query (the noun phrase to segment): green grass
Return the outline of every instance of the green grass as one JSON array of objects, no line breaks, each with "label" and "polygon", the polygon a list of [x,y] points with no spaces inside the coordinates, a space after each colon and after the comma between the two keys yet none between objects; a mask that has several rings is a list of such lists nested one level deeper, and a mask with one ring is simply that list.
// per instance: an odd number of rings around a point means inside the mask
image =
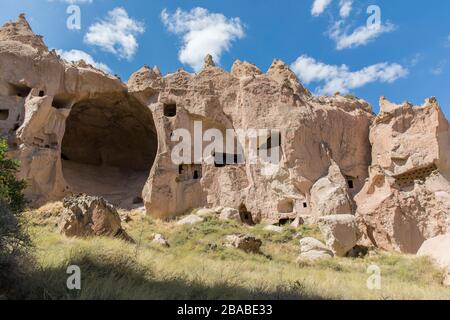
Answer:
[{"label": "green grass", "polygon": [[[232,222],[219,221],[216,217],[209,218],[203,223],[192,226],[176,226],[174,222],[157,221],[132,212],[133,221],[123,226],[136,241],[136,245],[109,238],[72,239],[59,235],[56,228],[56,215],[61,206],[57,205],[28,213],[29,229],[35,246],[34,253],[36,260],[35,271],[29,275],[29,298],[40,299],[450,299],[450,290],[441,286],[442,274],[426,259],[412,256],[373,251],[364,259],[338,258],[326,261],[296,263],[299,248],[298,239],[294,239],[294,235],[301,231],[302,236],[319,236],[319,230],[313,226],[296,229],[288,227],[280,235],[264,231],[262,226],[248,227]],[[222,246],[223,236],[233,233],[244,233],[253,235],[263,240],[262,255],[249,254]],[[66,289],[66,270],[69,265],[79,265],[82,273],[82,291],[72,293]],[[366,282],[369,276],[366,269],[373,264],[379,265],[382,273],[382,290],[372,291],[367,289]],[[164,248],[151,243],[154,233],[162,233],[170,243],[170,248]]]}]

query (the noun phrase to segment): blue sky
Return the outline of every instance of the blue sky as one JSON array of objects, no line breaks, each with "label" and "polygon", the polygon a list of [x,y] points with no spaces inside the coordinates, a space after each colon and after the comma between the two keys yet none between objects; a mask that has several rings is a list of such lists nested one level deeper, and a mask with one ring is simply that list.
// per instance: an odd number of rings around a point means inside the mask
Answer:
[{"label": "blue sky", "polygon": [[[229,70],[235,59],[250,61],[266,72],[274,58],[279,58],[291,65],[302,81],[314,93],[349,92],[367,100],[378,110],[378,99],[382,95],[395,102],[409,101],[420,105],[428,96],[436,96],[448,117],[450,113],[450,1],[442,0],[371,0],[172,0],[0,0],[0,23],[15,19],[23,11],[36,33],[43,35],[48,46],[59,50],[68,60],[88,56],[126,81],[130,75],[144,65],[157,65],[163,73],[173,72],[182,67],[189,71],[198,69],[200,56],[212,53],[224,69]],[[69,16],[66,11],[71,1],[81,8],[81,30],[69,30],[66,23]],[[380,7],[381,20],[376,29],[369,29],[367,20],[374,12],[366,13],[370,4]]]}]

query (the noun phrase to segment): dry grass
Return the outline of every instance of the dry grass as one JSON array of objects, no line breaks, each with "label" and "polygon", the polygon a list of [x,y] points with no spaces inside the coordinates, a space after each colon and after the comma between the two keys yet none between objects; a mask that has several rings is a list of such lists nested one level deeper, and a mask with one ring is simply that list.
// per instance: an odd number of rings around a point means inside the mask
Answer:
[{"label": "dry grass", "polygon": [[[300,266],[295,263],[298,253],[298,240],[292,238],[299,230],[303,236],[318,236],[318,228],[311,227],[298,230],[289,227],[281,234],[273,234],[260,227],[245,227],[232,222],[223,222],[213,217],[198,225],[181,227],[172,222],[155,221],[136,212],[129,214],[134,220],[124,226],[136,241],[135,245],[118,240],[104,238],[82,239],[69,239],[58,234],[55,225],[55,212],[60,209],[57,203],[27,214],[34,243],[37,265],[35,273],[30,276],[31,298],[46,299],[267,299],[450,299],[450,291],[441,285],[441,273],[427,259],[375,251],[363,259],[336,259],[314,263],[304,263]],[[263,255],[248,254],[221,246],[223,236],[238,232],[250,233],[264,240]],[[82,290],[74,293],[66,289],[66,268],[70,265],[80,265],[82,272]],[[382,273],[382,290],[371,291],[367,289],[366,282],[369,276],[367,269],[370,264],[379,265]],[[154,233],[162,233],[170,243],[170,248],[164,248],[151,243]]]}]

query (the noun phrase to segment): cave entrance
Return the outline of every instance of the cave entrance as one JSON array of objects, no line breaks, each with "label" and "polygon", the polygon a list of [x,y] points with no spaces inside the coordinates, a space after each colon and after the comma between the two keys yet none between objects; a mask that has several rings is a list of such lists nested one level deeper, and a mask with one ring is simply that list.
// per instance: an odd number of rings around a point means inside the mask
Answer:
[{"label": "cave entrance", "polygon": [[157,151],[157,135],[151,111],[134,98],[121,96],[117,98],[109,97],[102,97],[81,101],[74,105],[66,122],[66,131],[63,139],[61,157],[64,177],[71,191],[75,193],[83,193],[95,196],[102,196],[117,206],[128,209],[143,205],[135,200],[142,198],[142,191],[154,162]]}]

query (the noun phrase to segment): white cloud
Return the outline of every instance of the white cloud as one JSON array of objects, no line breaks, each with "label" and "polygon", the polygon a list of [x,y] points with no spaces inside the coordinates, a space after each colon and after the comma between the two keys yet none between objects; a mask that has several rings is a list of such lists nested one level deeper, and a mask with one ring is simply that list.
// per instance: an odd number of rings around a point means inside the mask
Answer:
[{"label": "white cloud", "polygon": [[70,51],[57,50],[57,54],[61,56],[61,58],[67,61],[71,61],[74,62],[78,61],[83,60],[87,63],[92,65],[97,68],[111,74],[112,72],[111,70],[106,64],[98,62],[95,61],[92,56],[87,53],[83,51],[77,50],[68,50]]},{"label": "white cloud", "polygon": [[353,0],[341,0],[340,3],[340,16],[343,18],[348,18],[353,8]]},{"label": "white cloud", "polygon": [[445,60],[441,60],[435,67],[430,70],[433,75],[437,76],[441,75],[444,71],[445,68],[447,64],[447,60],[443,59]]},{"label": "white cloud", "polygon": [[314,0],[314,2],[311,10],[311,14],[314,16],[318,16],[322,14],[330,4],[331,4],[332,0]]},{"label": "white cloud", "polygon": [[387,22],[386,24],[365,26],[361,26],[354,30],[352,33],[348,34],[346,30],[343,29],[343,21],[339,21],[330,29],[329,34],[330,38],[336,42],[336,48],[339,50],[350,48],[354,48],[366,44],[380,36],[382,34],[391,32],[395,30],[396,26],[391,23]]},{"label": "white cloud", "polygon": [[211,13],[206,9],[197,7],[188,12],[179,9],[173,14],[169,14],[165,8],[161,14],[161,18],[164,24],[169,31],[182,37],[183,45],[179,52],[179,59],[182,63],[190,66],[196,71],[200,70],[203,64],[203,59],[207,54],[211,54],[216,62],[220,63],[221,55],[225,52],[230,50],[232,42],[245,36],[244,27],[239,18],[226,18],[223,14],[215,13]]},{"label": "white cloud", "polygon": [[340,92],[344,94],[373,82],[392,83],[398,79],[407,76],[408,70],[399,64],[393,63],[380,63],[369,66],[357,71],[351,71],[347,65],[329,65],[318,61],[306,55],[301,55],[291,66],[292,70],[296,73],[300,80],[306,84],[314,82],[323,84],[316,89],[318,94],[332,95],[336,92]]},{"label": "white cloud", "polygon": [[144,24],[129,17],[127,11],[119,6],[108,13],[106,18],[90,26],[88,31],[83,40],[88,44],[98,46],[103,50],[114,54],[121,58],[131,60],[137,51],[139,45],[136,38],[139,34],[142,34],[145,30]]}]

